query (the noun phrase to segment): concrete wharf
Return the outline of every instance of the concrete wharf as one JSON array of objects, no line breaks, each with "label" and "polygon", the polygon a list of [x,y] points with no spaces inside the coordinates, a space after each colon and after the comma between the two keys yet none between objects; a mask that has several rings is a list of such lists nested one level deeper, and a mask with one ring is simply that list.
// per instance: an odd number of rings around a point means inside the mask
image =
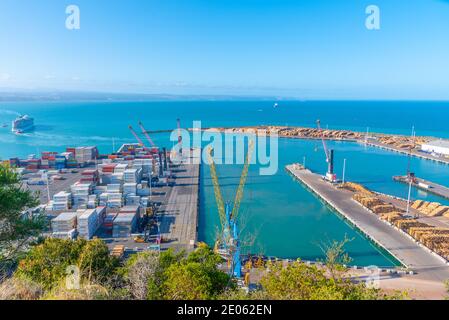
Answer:
[{"label": "concrete wharf", "polygon": [[309,170],[305,169],[298,165],[289,165],[285,168],[292,176],[303,184],[353,225],[364,233],[366,237],[388,252],[399,261],[407,268],[417,273],[417,277],[421,279],[440,281],[444,281],[449,279],[449,266],[445,260],[418,243],[409,236],[383,221],[353,200],[352,197],[353,193],[347,190],[340,189],[326,181],[320,175],[313,173]]}]

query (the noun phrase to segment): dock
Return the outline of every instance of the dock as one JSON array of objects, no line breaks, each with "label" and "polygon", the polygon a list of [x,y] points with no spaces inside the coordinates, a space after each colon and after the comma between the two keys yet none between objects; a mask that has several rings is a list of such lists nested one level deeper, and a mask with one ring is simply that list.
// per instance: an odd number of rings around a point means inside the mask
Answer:
[{"label": "dock", "polygon": [[406,234],[399,231],[389,224],[381,220],[376,216],[361,206],[355,201],[352,198],[353,193],[347,190],[340,189],[326,181],[321,176],[301,167],[297,165],[289,165],[285,168],[291,175],[305,186],[321,199],[344,218],[361,231],[366,237],[389,253],[404,265],[404,267],[417,273],[416,277],[424,280],[441,281],[445,281],[449,279],[449,266],[445,260],[432,252],[415,241]]},{"label": "dock", "polygon": [[[413,182],[412,183],[413,186],[420,189],[425,191],[447,199],[449,199],[449,188],[445,186],[423,179],[416,177],[415,177]],[[406,176],[395,176],[392,178],[396,181],[404,183],[409,184],[409,178]]]},{"label": "dock", "polygon": [[176,250],[185,250],[189,251],[193,250],[198,238],[199,198],[200,176],[200,164],[194,164],[191,157],[191,161],[179,165],[171,169],[175,177],[173,186],[168,189],[169,190],[159,210],[158,214],[160,225],[160,230],[161,236],[168,241],[162,245],[163,248],[173,248]]}]

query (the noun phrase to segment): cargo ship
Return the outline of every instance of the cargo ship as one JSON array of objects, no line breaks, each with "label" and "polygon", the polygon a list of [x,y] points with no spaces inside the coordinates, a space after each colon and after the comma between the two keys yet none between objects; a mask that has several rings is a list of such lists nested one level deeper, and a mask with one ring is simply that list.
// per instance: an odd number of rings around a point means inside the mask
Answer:
[{"label": "cargo ship", "polygon": [[31,130],[34,128],[34,119],[28,116],[29,115],[23,115],[25,116],[20,116],[13,121],[12,124],[12,132],[16,134],[21,134]]}]

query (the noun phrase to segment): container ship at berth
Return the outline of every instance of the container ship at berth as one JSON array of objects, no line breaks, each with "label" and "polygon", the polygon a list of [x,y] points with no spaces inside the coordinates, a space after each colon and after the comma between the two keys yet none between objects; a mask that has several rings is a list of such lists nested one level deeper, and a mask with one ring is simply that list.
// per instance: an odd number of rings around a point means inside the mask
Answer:
[{"label": "container ship at berth", "polygon": [[34,128],[34,119],[28,116],[29,115],[25,115],[17,118],[12,122],[12,132],[16,134],[21,134],[31,130]]}]

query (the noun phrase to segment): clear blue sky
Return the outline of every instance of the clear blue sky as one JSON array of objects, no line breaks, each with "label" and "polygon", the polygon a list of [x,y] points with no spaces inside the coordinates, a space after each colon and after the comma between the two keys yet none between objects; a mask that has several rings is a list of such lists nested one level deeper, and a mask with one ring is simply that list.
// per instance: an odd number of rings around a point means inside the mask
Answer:
[{"label": "clear blue sky", "polygon": [[[0,89],[46,89],[149,93],[226,94],[273,95],[323,99],[331,98],[366,99],[449,99],[449,1],[430,0],[222,0],[0,0]],[[81,31],[70,31],[65,28],[65,7],[70,4],[79,5],[81,12]],[[365,28],[365,8],[371,4],[379,5],[381,12],[381,31],[370,31]]]}]

